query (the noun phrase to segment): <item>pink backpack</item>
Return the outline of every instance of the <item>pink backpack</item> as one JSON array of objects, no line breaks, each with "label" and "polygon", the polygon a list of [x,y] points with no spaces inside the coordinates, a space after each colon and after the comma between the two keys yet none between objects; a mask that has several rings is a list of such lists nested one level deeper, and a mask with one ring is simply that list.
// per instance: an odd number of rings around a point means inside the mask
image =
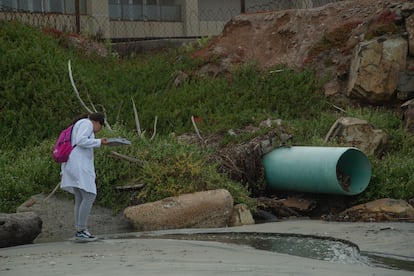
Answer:
[{"label": "pink backpack", "polygon": [[53,148],[53,156],[54,160],[58,163],[62,163],[67,162],[68,159],[71,152],[76,145],[72,147],[71,142],[71,138],[72,130],[74,125],[72,124],[61,132]]}]

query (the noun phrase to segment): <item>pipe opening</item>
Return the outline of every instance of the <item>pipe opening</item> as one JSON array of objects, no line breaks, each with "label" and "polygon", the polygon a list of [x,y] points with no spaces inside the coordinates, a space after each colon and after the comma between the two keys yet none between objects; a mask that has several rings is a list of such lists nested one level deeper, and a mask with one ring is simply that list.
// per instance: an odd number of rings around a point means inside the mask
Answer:
[{"label": "pipe opening", "polygon": [[336,172],[338,185],[346,192],[353,195],[358,194],[365,190],[369,183],[371,176],[371,167],[368,158],[360,151],[356,149],[350,148],[343,153],[338,160],[336,167]]}]

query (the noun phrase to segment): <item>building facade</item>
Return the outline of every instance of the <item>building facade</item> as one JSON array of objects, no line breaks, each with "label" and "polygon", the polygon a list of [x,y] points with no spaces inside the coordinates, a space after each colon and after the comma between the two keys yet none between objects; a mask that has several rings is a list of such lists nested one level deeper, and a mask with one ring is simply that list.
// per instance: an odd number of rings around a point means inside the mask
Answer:
[{"label": "building facade", "polygon": [[252,12],[294,8],[310,8],[323,5],[330,2],[337,2],[333,0],[228,0],[224,1],[220,0],[0,0],[0,19],[11,20],[17,20],[34,25],[53,28],[67,32],[79,32],[99,38],[115,40],[166,38],[186,38],[216,35],[220,33],[225,25],[230,19],[243,11]]}]

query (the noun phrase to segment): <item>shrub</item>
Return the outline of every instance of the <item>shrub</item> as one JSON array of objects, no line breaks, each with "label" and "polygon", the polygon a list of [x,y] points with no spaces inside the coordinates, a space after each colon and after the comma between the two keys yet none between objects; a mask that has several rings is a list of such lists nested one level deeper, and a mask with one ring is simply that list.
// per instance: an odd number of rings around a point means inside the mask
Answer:
[{"label": "shrub", "polygon": [[[173,133],[177,135],[194,131],[190,116],[198,116],[197,125],[202,135],[222,133],[251,125],[256,126],[264,119],[283,119],[283,124],[294,136],[294,145],[324,145],[324,137],[337,118],[344,115],[362,118],[388,133],[391,139],[387,152],[382,158],[370,156],[373,172],[371,184],[357,200],[371,200],[381,197],[409,199],[413,197],[413,188],[411,168],[413,164],[413,136],[403,129],[400,113],[384,108],[365,108],[345,107],[345,113],[340,113],[331,108],[320,91],[321,82],[312,70],[293,70],[281,66],[261,71],[254,63],[232,68],[226,76],[198,77],[197,70],[201,62],[193,60],[187,51],[171,51],[128,59],[88,57],[80,51],[61,47],[58,40],[35,29],[21,24],[1,22],[0,27],[0,123],[0,135],[3,139],[0,148],[0,212],[11,212],[31,195],[42,192],[49,193],[59,181],[60,166],[52,161],[51,150],[59,132],[69,124],[74,117],[83,111],[68,78],[67,63],[71,59],[75,82],[83,100],[90,106],[94,105],[100,111],[105,111],[113,130],[104,129],[98,137],[126,137],[132,140],[132,146],[112,148],[104,147],[95,151],[98,192],[98,203],[119,210],[131,202],[142,202],[199,190],[225,188],[233,195],[236,203],[245,203],[254,209],[253,201],[244,187],[222,174],[217,173],[217,165],[209,162],[212,151],[192,145],[181,144],[169,136]],[[137,138],[131,98],[136,102],[145,139]],[[110,157],[112,150],[144,161],[142,166]],[[144,187],[136,192],[119,192],[114,187],[132,183],[145,183]],[[223,137],[218,146],[223,146],[227,143],[240,143],[252,137],[248,135],[232,139]],[[189,78],[175,86],[174,81],[178,71],[186,72]],[[156,138],[150,142],[149,138],[154,131],[154,120],[157,115],[158,119]],[[68,195],[59,190],[57,195]]]},{"label": "shrub", "polygon": [[[115,149],[105,147],[100,151],[96,151],[97,157],[97,168],[98,174],[97,181],[99,190],[102,195],[98,199],[102,204],[118,209],[123,207],[130,202],[147,202],[159,200],[166,197],[175,196],[185,193],[223,188],[228,189],[237,203],[245,203],[252,208],[253,203],[247,190],[238,183],[232,181],[224,175],[217,174],[217,164],[207,162],[210,153],[194,145],[178,143],[176,139],[166,136],[158,137],[152,141],[141,139],[129,133],[128,137],[133,141],[132,146],[117,147],[116,152],[141,160],[143,164],[137,164],[108,157],[109,152]],[[139,183],[145,184],[142,189],[129,194],[123,191],[123,201],[119,200],[120,192],[114,192],[115,186],[136,184]]]},{"label": "shrub", "polygon": [[51,140],[44,140],[38,146],[23,148],[18,151],[0,151],[0,169],[2,173],[0,175],[0,212],[15,212],[15,209],[32,195],[40,193],[50,193],[59,181],[59,176],[60,168],[58,164],[54,162],[51,156],[53,143]]}]

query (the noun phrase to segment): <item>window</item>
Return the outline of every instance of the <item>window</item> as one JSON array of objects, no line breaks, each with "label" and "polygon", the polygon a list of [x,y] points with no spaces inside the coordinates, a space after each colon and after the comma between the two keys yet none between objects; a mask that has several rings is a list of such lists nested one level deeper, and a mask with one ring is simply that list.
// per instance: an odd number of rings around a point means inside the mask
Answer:
[{"label": "window", "polygon": [[[17,5],[16,1],[10,0],[0,0],[0,10],[7,10],[15,8],[14,9],[18,8],[17,7]],[[13,3],[14,2],[16,3]]]},{"label": "window", "polygon": [[144,10],[144,19],[152,21],[155,21],[160,19],[160,13],[159,8],[157,4],[157,0],[146,0],[146,2]]},{"label": "window", "polygon": [[109,0],[109,15],[110,19],[119,20],[127,20],[150,21],[181,21],[181,6],[176,4],[177,0]]},{"label": "window", "polygon": [[[52,13],[75,14],[75,0],[0,0],[0,10],[12,10],[32,12]],[[86,0],[80,0],[80,12],[84,14],[86,13]]]},{"label": "window", "polygon": [[64,8],[64,0],[57,0],[53,1],[47,1],[48,6],[48,10],[51,12],[58,13],[63,13],[65,11]]},{"label": "window", "polygon": [[159,0],[159,5],[162,6],[174,6],[175,4],[175,0]]}]

